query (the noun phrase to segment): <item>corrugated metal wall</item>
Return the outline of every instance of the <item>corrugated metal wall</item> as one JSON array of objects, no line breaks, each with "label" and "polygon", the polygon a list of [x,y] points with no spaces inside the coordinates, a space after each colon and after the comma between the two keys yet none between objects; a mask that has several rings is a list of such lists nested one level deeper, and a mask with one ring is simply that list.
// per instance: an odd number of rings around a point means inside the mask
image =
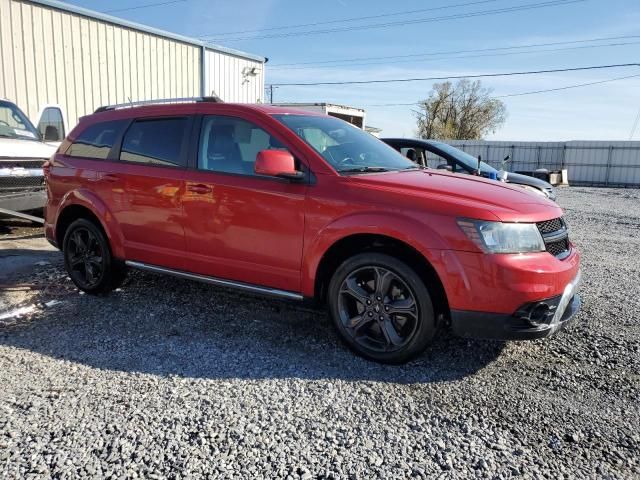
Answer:
[{"label": "corrugated metal wall", "polygon": [[37,4],[14,0],[0,0],[0,96],[15,102],[34,122],[43,104],[59,104],[65,109],[69,126],[74,126],[80,116],[90,113],[101,105],[162,98],[196,96],[200,94],[200,47],[140,31]]},{"label": "corrugated metal wall", "polygon": [[[242,103],[256,103],[264,101],[264,65],[260,62],[207,49],[206,54],[205,73],[205,95],[217,94],[223,101]],[[248,69],[257,68],[256,75],[249,74]]]},{"label": "corrugated metal wall", "polygon": [[481,154],[482,160],[499,169],[503,158],[507,155],[511,155],[511,161],[508,165],[508,171],[532,171],[538,168],[553,170],[568,169],[569,184],[580,185],[623,186],[640,186],[640,141],[581,141],[559,142],[505,142],[456,140],[446,142],[476,157]]}]

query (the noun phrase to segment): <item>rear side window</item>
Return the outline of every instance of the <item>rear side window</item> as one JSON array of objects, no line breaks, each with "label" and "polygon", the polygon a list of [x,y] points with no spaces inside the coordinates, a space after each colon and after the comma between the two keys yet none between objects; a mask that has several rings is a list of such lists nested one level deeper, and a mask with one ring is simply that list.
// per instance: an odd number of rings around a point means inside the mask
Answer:
[{"label": "rear side window", "polygon": [[188,118],[167,118],[163,119],[136,120],[127,131],[123,140],[120,156],[120,160],[146,164],[172,166],[184,166],[185,160],[181,154],[183,141],[188,123]]},{"label": "rear side window", "polygon": [[110,151],[128,122],[125,120],[102,122],[91,125],[81,132],[70,146],[66,153],[68,156],[98,159],[106,159]]}]

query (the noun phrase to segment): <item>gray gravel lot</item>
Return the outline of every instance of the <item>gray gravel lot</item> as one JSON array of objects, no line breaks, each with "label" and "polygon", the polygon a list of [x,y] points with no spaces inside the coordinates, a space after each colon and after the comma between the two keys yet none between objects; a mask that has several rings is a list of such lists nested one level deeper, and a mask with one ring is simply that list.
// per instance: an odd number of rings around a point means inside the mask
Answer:
[{"label": "gray gravel lot", "polygon": [[90,297],[76,292],[62,271],[59,254],[13,281],[2,293],[1,312],[17,306],[37,305],[34,311],[19,318],[0,320],[0,478],[197,478],[201,477],[256,478],[509,478],[640,478],[640,190],[570,188],[560,190],[560,204],[565,207],[573,239],[583,251],[583,308],[576,325],[551,340],[517,343],[462,340],[442,331],[426,354],[405,366],[381,366],[355,357],[340,344],[324,313],[176,279],[134,272],[122,288],[106,297]]}]

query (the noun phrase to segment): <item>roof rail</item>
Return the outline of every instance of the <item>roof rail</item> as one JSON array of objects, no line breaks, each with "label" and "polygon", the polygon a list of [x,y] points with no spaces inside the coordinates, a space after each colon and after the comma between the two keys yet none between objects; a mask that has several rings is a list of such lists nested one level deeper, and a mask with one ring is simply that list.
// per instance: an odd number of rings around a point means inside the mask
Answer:
[{"label": "roof rail", "polygon": [[120,104],[108,105],[97,108],[94,112],[95,113],[119,109],[137,107],[137,106],[154,105],[181,103],[198,103],[202,102],[221,103],[225,102],[217,96],[206,96],[202,97],[195,97],[173,98],[149,100],[130,102]]}]

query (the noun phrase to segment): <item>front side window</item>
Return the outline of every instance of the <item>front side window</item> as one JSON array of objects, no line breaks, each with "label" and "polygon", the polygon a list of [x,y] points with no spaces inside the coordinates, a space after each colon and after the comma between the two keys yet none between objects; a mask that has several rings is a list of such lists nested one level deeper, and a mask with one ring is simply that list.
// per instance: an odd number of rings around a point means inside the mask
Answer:
[{"label": "front side window", "polygon": [[[438,142],[435,147],[455,159],[455,171],[466,173],[473,173],[477,171],[478,167],[478,159],[459,149],[447,144]],[[482,174],[488,174],[492,172],[497,172],[497,170],[490,165],[484,162],[480,162],[480,169]]]},{"label": "front side window", "polygon": [[343,173],[356,173],[379,172],[417,168],[416,164],[405,157],[399,152],[368,133],[348,123],[333,117],[304,115],[275,115],[274,117],[286,126],[313,148],[317,152],[337,171]]},{"label": "front side window", "polygon": [[129,128],[124,136],[120,155],[120,159],[124,161],[165,166],[185,166],[185,160],[182,155],[182,146],[188,122],[188,118],[182,117],[180,118],[146,119],[135,121]]},{"label": "front side window", "polygon": [[0,137],[39,141],[40,135],[33,125],[20,109],[14,104],[10,102],[0,100]]},{"label": "front side window", "polygon": [[242,119],[224,116],[210,115],[203,117],[200,139],[198,162],[198,168],[211,171],[249,175],[254,175],[254,166],[258,153],[263,150],[274,149],[287,149],[277,139],[261,128],[250,122]]},{"label": "front side window", "polygon": [[100,122],[89,126],[79,134],[70,146],[66,153],[68,156],[96,159],[107,159],[110,151],[113,146],[118,139],[122,131],[129,121],[123,120]]}]

